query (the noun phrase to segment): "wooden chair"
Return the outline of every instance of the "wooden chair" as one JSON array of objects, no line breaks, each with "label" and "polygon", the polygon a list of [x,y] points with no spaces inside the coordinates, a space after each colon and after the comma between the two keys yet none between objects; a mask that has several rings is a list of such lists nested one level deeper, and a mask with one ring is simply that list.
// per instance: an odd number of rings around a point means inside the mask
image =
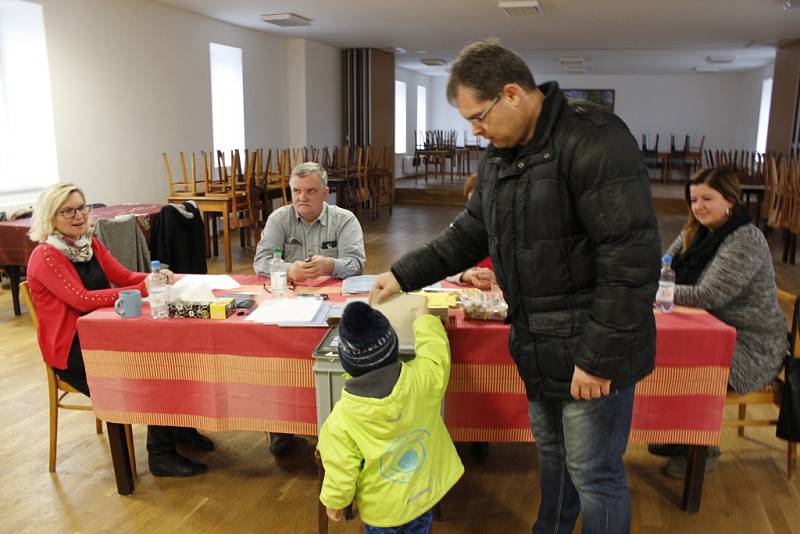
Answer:
[{"label": "wooden chair", "polygon": [[[255,204],[253,191],[255,180],[255,153],[248,152],[248,157],[245,163],[245,172],[242,173],[241,161],[239,149],[234,149],[232,153],[230,174],[225,163],[224,153],[219,150],[218,157],[220,162],[219,171],[221,178],[220,183],[214,192],[210,192],[207,196],[219,196],[231,198],[231,218],[229,222],[231,231],[239,228],[241,247],[248,246],[249,238],[249,230],[256,230]],[[256,235],[256,243],[258,239]]]},{"label": "wooden chair", "polygon": [[287,194],[288,184],[288,174],[290,171],[288,168],[288,152],[283,150],[275,149],[275,157],[273,160],[273,152],[270,148],[267,153],[267,158],[264,172],[265,180],[265,188],[267,192],[267,199],[269,203],[268,212],[272,211],[271,206],[272,198],[276,196],[281,200],[281,206],[286,206],[289,202]]},{"label": "wooden chair", "polygon": [[[756,391],[744,394],[731,391],[727,393],[725,405],[738,405],[738,419],[723,421],[723,427],[729,427],[734,426],[738,428],[738,433],[740,437],[744,436],[744,426],[761,426],[776,425],[778,417],[762,418],[747,418],[747,407],[754,405],[774,405],[780,407],[783,393],[784,380],[781,374],[769,384]],[[790,342],[790,352],[795,357],[800,357],[800,302],[798,296],[779,289],[778,294],[778,299],[782,306],[791,310],[791,325],[789,330]],[[787,475],[790,479],[796,470],[797,456],[797,443],[789,441],[787,445]]]},{"label": "wooden chair", "polygon": [[660,169],[661,173],[660,178],[662,182],[666,181],[665,172],[666,174],[666,169],[658,152],[658,147],[660,138],[660,134],[656,134],[655,138],[655,142],[651,148],[648,144],[648,134],[642,132],[642,139],[641,152],[647,168],[651,168]]},{"label": "wooden chair", "polygon": [[[89,411],[93,410],[92,405],[62,403],[69,393],[83,394],[81,392],[59,378],[52,367],[45,363],[46,375],[47,375],[50,415],[49,472],[56,472],[57,435],[58,429],[58,409]],[[34,326],[38,331],[38,316],[28,282],[23,280],[20,284],[20,291]],[[133,474],[136,476],[136,470],[135,451],[133,442],[131,426],[125,424],[125,431],[129,452],[129,460]],[[102,421],[96,418],[96,432],[102,435]]]},{"label": "wooden chair", "polygon": [[[681,170],[686,175],[687,181],[691,175],[695,162],[695,158],[689,158],[688,155],[690,141],[690,137],[687,133],[684,140],[684,144],[682,149],[678,150],[675,143],[675,135],[671,135],[669,162],[669,167],[670,171],[676,168]],[[668,180],[671,181],[671,176],[667,176]]]},{"label": "wooden chair", "polygon": [[687,144],[685,148],[686,156],[685,156],[687,165],[691,168],[692,173],[702,167],[702,162],[705,138],[703,134],[698,148],[694,149],[688,145],[688,135],[687,138]]},{"label": "wooden chair", "polygon": [[174,179],[168,157],[166,153],[162,153],[162,156],[168,180],[170,197],[179,196],[198,196],[204,193],[198,189],[198,184],[203,184],[205,180],[198,180],[196,168],[195,153],[191,153],[191,177],[187,171],[186,160],[184,152],[179,152],[182,179],[179,182]]},{"label": "wooden chair", "polygon": [[368,172],[369,180],[373,193],[375,204],[376,215],[379,219],[382,206],[388,206],[389,214],[392,215],[392,198],[394,186],[393,171],[390,161],[393,161],[390,146],[385,146],[379,150],[371,146],[367,146],[369,167]]},{"label": "wooden chair", "polygon": [[375,221],[377,217],[377,200],[375,195],[373,182],[370,179],[369,169],[370,165],[369,161],[370,151],[365,147],[359,146],[355,148],[355,172],[356,180],[355,184],[354,204],[356,216],[359,217],[366,204],[372,212],[371,220]]}]

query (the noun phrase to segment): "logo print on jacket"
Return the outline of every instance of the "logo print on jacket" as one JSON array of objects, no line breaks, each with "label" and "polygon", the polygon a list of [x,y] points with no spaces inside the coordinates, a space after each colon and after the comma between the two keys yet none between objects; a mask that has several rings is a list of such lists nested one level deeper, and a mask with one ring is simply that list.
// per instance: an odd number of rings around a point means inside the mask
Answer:
[{"label": "logo print on jacket", "polygon": [[410,483],[415,473],[423,466],[426,459],[426,451],[424,443],[430,435],[428,431],[421,429],[417,429],[402,435],[389,445],[381,459],[380,470],[383,477],[397,483]]}]

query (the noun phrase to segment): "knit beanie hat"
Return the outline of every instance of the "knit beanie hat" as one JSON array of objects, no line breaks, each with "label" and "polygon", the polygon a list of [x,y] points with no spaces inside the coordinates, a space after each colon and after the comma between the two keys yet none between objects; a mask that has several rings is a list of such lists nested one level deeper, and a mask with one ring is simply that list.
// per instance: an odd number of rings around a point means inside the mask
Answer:
[{"label": "knit beanie hat", "polygon": [[398,342],[396,334],[387,318],[380,312],[371,308],[368,304],[361,302],[354,302],[347,305],[344,310],[339,325],[339,338],[338,351],[341,365],[346,372],[354,377],[362,375],[368,372],[390,364],[396,362],[398,358]]}]

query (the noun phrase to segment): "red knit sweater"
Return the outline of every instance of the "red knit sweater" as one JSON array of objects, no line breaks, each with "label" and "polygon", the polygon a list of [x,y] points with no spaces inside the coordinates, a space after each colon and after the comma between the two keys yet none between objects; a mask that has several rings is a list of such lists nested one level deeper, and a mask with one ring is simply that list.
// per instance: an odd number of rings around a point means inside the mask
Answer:
[{"label": "red knit sweater", "polygon": [[127,289],[140,289],[146,295],[144,283],[147,274],[130,271],[119,263],[102,243],[93,237],[92,242],[93,252],[107,278],[116,288],[90,291],[84,287],[74,266],[67,256],[51,245],[42,243],[37,246],[32,253],[27,266],[27,278],[36,307],[39,321],[38,330],[38,340],[45,363],[60,369],[66,369],[69,350],[76,331],[77,318],[81,315],[99,308],[113,306],[121,291]]}]

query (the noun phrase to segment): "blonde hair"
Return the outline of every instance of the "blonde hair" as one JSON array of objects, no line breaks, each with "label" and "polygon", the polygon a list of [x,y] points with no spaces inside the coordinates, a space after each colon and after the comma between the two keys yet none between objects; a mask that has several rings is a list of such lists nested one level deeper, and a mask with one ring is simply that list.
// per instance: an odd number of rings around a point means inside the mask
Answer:
[{"label": "blonde hair", "polygon": [[82,190],[74,183],[57,183],[49,187],[40,193],[33,211],[32,222],[31,228],[28,233],[31,240],[35,242],[44,242],[55,230],[55,222],[56,213],[60,207],[73,192],[78,192],[85,201],[85,196]]}]

